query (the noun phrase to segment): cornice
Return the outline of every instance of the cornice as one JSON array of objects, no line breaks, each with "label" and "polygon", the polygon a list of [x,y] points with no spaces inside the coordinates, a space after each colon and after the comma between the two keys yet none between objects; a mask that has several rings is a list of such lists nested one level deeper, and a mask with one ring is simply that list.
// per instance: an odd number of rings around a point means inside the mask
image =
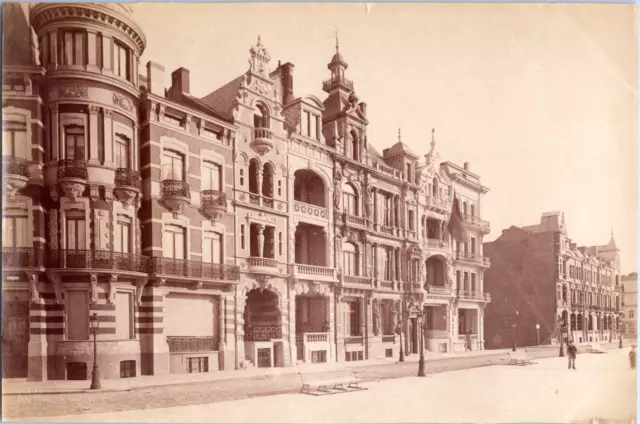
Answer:
[{"label": "cornice", "polygon": [[95,22],[96,21],[103,25],[109,26],[128,36],[133,42],[137,48],[139,57],[142,54],[146,46],[146,38],[142,30],[128,15],[127,9],[117,4],[77,3],[40,3],[33,7],[30,15],[32,24],[37,32],[47,25],[54,22],[59,19],[72,18]]},{"label": "cornice", "polygon": [[457,173],[453,173],[450,177],[453,181],[465,186],[466,186],[479,192],[482,194],[486,194],[489,190],[489,189],[481,184],[470,181],[461,176]]}]

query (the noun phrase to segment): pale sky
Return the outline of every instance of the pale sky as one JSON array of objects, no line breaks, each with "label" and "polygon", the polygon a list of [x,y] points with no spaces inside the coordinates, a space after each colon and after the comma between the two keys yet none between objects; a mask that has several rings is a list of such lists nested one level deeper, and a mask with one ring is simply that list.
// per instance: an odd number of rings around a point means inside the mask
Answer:
[{"label": "pale sky", "polygon": [[441,158],[461,164],[466,160],[490,190],[482,203],[482,217],[491,223],[492,232],[484,240],[491,241],[511,225],[522,226],[538,223],[543,212],[564,210],[569,236],[580,245],[607,244],[612,228],[620,251],[623,274],[637,270],[637,145],[638,141],[637,78],[637,26],[635,5],[427,4],[136,4],[133,16],[147,36],[147,47],[140,64],[152,60],[166,67],[165,87],[170,86],[170,73],[181,66],[191,70],[191,93],[201,97],[248,70],[248,51],[260,35],[271,56],[273,70],[279,61],[294,63],[294,94],[326,97],[320,86],[329,76],[327,65],[335,51],[335,29],[339,31],[340,51],[349,65],[346,76],[354,81],[357,96],[368,105],[368,140],[380,150],[395,143],[400,126],[403,141],[421,156],[427,153],[433,126]]}]

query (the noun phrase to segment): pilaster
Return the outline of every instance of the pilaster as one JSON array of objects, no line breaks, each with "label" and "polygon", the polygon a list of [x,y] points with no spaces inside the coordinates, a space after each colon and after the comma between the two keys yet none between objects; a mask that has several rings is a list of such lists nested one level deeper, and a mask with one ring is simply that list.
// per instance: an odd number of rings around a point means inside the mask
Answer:
[{"label": "pilaster", "polygon": [[89,109],[89,159],[88,163],[90,164],[99,165],[98,148],[99,143],[98,136],[98,119],[99,107],[90,104]]}]

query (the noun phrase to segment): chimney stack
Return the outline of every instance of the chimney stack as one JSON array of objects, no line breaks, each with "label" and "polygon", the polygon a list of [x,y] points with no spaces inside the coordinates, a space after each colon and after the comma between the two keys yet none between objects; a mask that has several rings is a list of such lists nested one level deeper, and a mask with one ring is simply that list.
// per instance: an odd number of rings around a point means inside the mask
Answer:
[{"label": "chimney stack", "polygon": [[464,169],[468,171],[469,169],[469,162],[464,162]]},{"label": "chimney stack", "polygon": [[185,93],[188,94],[190,93],[190,71],[184,67],[180,67],[172,73],[172,84],[171,91],[177,94]]},{"label": "chimney stack", "polygon": [[283,104],[286,105],[294,100],[293,76],[293,72],[294,64],[288,62],[281,66],[281,80],[283,92]]},{"label": "chimney stack", "polygon": [[147,64],[147,91],[152,94],[163,97],[164,95],[164,76],[165,70],[163,66],[157,63],[149,61]]}]

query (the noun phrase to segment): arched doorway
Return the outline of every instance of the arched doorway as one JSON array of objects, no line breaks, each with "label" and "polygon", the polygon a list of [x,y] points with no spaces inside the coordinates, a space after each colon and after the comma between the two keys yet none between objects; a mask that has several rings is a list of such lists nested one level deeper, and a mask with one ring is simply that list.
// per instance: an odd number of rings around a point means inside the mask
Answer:
[{"label": "arched doorway", "polygon": [[266,289],[253,289],[247,293],[246,303],[244,313],[244,320],[245,346],[247,357],[258,367],[264,367],[281,366],[283,359],[274,342],[282,340],[282,314],[279,308],[279,302],[278,295],[273,291]]},{"label": "arched doorway", "polygon": [[326,207],[326,191],[325,184],[322,178],[313,171],[305,169],[299,169],[294,174],[294,201],[315,205],[321,207]]}]

